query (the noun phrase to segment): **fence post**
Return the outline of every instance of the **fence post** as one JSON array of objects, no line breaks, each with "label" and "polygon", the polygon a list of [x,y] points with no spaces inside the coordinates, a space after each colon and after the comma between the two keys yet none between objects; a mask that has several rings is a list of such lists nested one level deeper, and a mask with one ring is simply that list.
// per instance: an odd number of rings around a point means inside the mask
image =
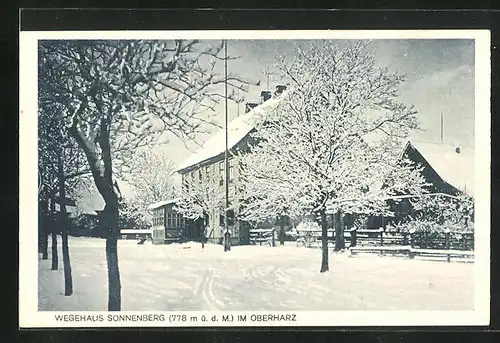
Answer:
[{"label": "fence post", "polygon": [[383,236],[384,228],[382,227],[379,228],[380,236],[380,245],[383,246]]},{"label": "fence post", "polygon": [[412,259],[414,258],[414,254],[413,254],[412,250],[414,246],[413,237],[413,235],[415,231],[414,229],[410,229],[409,232],[409,243],[410,247],[409,252],[409,258]]},{"label": "fence post", "polygon": [[271,232],[272,236],[272,247],[275,247],[275,229],[273,228]]},{"label": "fence post", "polygon": [[350,246],[351,247],[355,247],[357,243],[357,228],[355,228],[351,230],[351,234],[350,241],[351,239]]},{"label": "fence post", "polygon": [[447,228],[444,230],[445,234],[445,245],[447,252],[447,262],[450,262],[450,256],[449,252],[450,246],[450,232],[451,232],[449,228]]}]

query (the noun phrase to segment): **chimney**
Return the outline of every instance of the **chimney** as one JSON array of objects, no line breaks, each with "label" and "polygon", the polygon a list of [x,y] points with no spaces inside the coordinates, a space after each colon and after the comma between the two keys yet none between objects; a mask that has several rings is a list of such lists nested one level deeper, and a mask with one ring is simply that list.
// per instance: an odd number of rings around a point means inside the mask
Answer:
[{"label": "chimney", "polygon": [[261,94],[260,94],[262,102],[264,102],[268,100],[272,97],[272,95],[271,91],[261,91]]},{"label": "chimney", "polygon": [[460,147],[456,147],[455,152],[459,154],[460,154],[461,151]]},{"label": "chimney", "polygon": [[279,96],[280,95],[286,90],[286,86],[282,85],[277,85],[276,87],[275,96]]},{"label": "chimney", "polygon": [[247,113],[257,106],[258,105],[257,103],[249,102],[245,104],[245,113]]}]

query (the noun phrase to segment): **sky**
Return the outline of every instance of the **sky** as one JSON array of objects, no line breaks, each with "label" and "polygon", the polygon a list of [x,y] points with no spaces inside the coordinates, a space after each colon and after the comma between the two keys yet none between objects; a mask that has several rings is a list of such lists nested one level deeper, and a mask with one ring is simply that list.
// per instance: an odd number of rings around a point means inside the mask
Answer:
[{"label": "sky", "polygon": [[[390,40],[373,40],[371,44],[377,63],[406,74],[407,79],[400,91],[400,97],[405,103],[413,104],[418,112],[420,130],[411,135],[411,140],[440,143],[440,119],[443,114],[443,142],[466,147],[474,147],[474,83],[475,49],[473,40],[457,39],[392,39]],[[287,61],[293,59],[295,48],[309,41],[291,40],[228,40],[228,55],[240,57],[228,62],[228,72],[256,81],[261,80],[260,86],[250,86],[247,94],[239,93],[245,100],[239,107],[231,102],[228,106],[229,121],[244,112],[244,102],[259,101],[260,91],[268,89],[266,71],[273,73],[269,77],[269,90],[273,91],[280,82],[275,65],[278,56],[283,55]],[[210,135],[204,134],[197,137],[197,144],[181,142],[173,136],[167,135],[168,143],[154,148],[159,152],[166,154],[176,165],[189,157]],[[224,106],[222,102],[216,109],[216,120],[222,127],[224,119]],[[84,206],[101,208],[103,204],[98,194]],[[219,63],[217,70],[222,72],[223,64]],[[219,128],[213,127],[212,134]]]},{"label": "sky", "polygon": [[[420,130],[412,135],[411,139],[434,142],[440,142],[440,118],[443,114],[443,142],[464,146],[474,146],[474,40],[439,40],[435,39],[417,40],[393,40],[375,40],[370,43],[379,64],[406,74],[407,80],[401,89],[401,99],[417,108],[420,125]],[[228,54],[239,58],[228,62],[228,71],[249,79],[261,81],[261,86],[251,86],[247,94],[240,94],[248,101],[258,101],[260,92],[267,89],[266,71],[274,72],[269,78],[269,87],[272,91],[280,82],[274,65],[279,54],[283,55],[292,60],[294,48],[308,41],[286,40],[234,40],[228,42]],[[166,154],[176,163],[180,163],[198,148],[197,144],[188,144],[188,149],[183,143],[170,136],[168,144],[162,145],[159,149]],[[216,121],[223,126],[224,114],[224,105],[218,105]],[[229,103],[229,121],[238,115],[238,105]],[[196,142],[201,145],[210,135],[200,135]],[[244,113],[244,102],[239,105],[239,114]],[[219,129],[215,127],[210,130],[215,132]]]}]

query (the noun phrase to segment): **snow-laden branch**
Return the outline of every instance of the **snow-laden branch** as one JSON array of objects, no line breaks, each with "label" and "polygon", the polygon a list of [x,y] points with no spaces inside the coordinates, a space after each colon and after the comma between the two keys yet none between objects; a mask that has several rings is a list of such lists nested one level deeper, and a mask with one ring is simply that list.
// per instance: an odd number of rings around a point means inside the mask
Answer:
[{"label": "snow-laden branch", "polygon": [[180,199],[176,206],[176,210],[188,219],[195,219],[202,218],[214,212],[219,213],[225,213],[225,191],[217,175],[211,173],[202,175],[203,180],[200,180],[198,176],[193,174],[185,174],[182,183],[182,190]]},{"label": "snow-laden branch", "polygon": [[411,130],[417,127],[416,112],[413,107],[400,102],[397,96],[404,77],[385,68],[378,67],[367,45],[359,43],[340,48],[329,42],[319,45],[314,45],[308,50],[298,50],[294,62],[280,66],[283,80],[290,90],[276,108],[262,114],[252,138],[258,143],[251,147],[251,154],[242,157],[242,176],[245,192],[245,214],[247,218],[260,218],[278,213],[284,208],[291,209],[295,212],[319,213],[323,211],[358,213],[387,213],[386,199],[399,194],[425,194],[425,183],[418,166],[400,158],[404,145],[400,138],[406,137]]}]

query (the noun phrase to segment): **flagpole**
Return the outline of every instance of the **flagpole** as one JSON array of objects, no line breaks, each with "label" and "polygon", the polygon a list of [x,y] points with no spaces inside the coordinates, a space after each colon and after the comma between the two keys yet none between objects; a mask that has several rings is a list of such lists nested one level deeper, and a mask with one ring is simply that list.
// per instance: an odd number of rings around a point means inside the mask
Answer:
[{"label": "flagpole", "polygon": [[228,78],[227,65],[227,40],[224,40],[225,56],[225,156],[224,154],[225,160],[225,208],[224,223],[226,232],[224,239],[224,251],[230,251],[230,244],[229,239],[230,239],[228,223],[229,192],[228,185],[229,184],[228,155],[228,83],[227,76]]}]

